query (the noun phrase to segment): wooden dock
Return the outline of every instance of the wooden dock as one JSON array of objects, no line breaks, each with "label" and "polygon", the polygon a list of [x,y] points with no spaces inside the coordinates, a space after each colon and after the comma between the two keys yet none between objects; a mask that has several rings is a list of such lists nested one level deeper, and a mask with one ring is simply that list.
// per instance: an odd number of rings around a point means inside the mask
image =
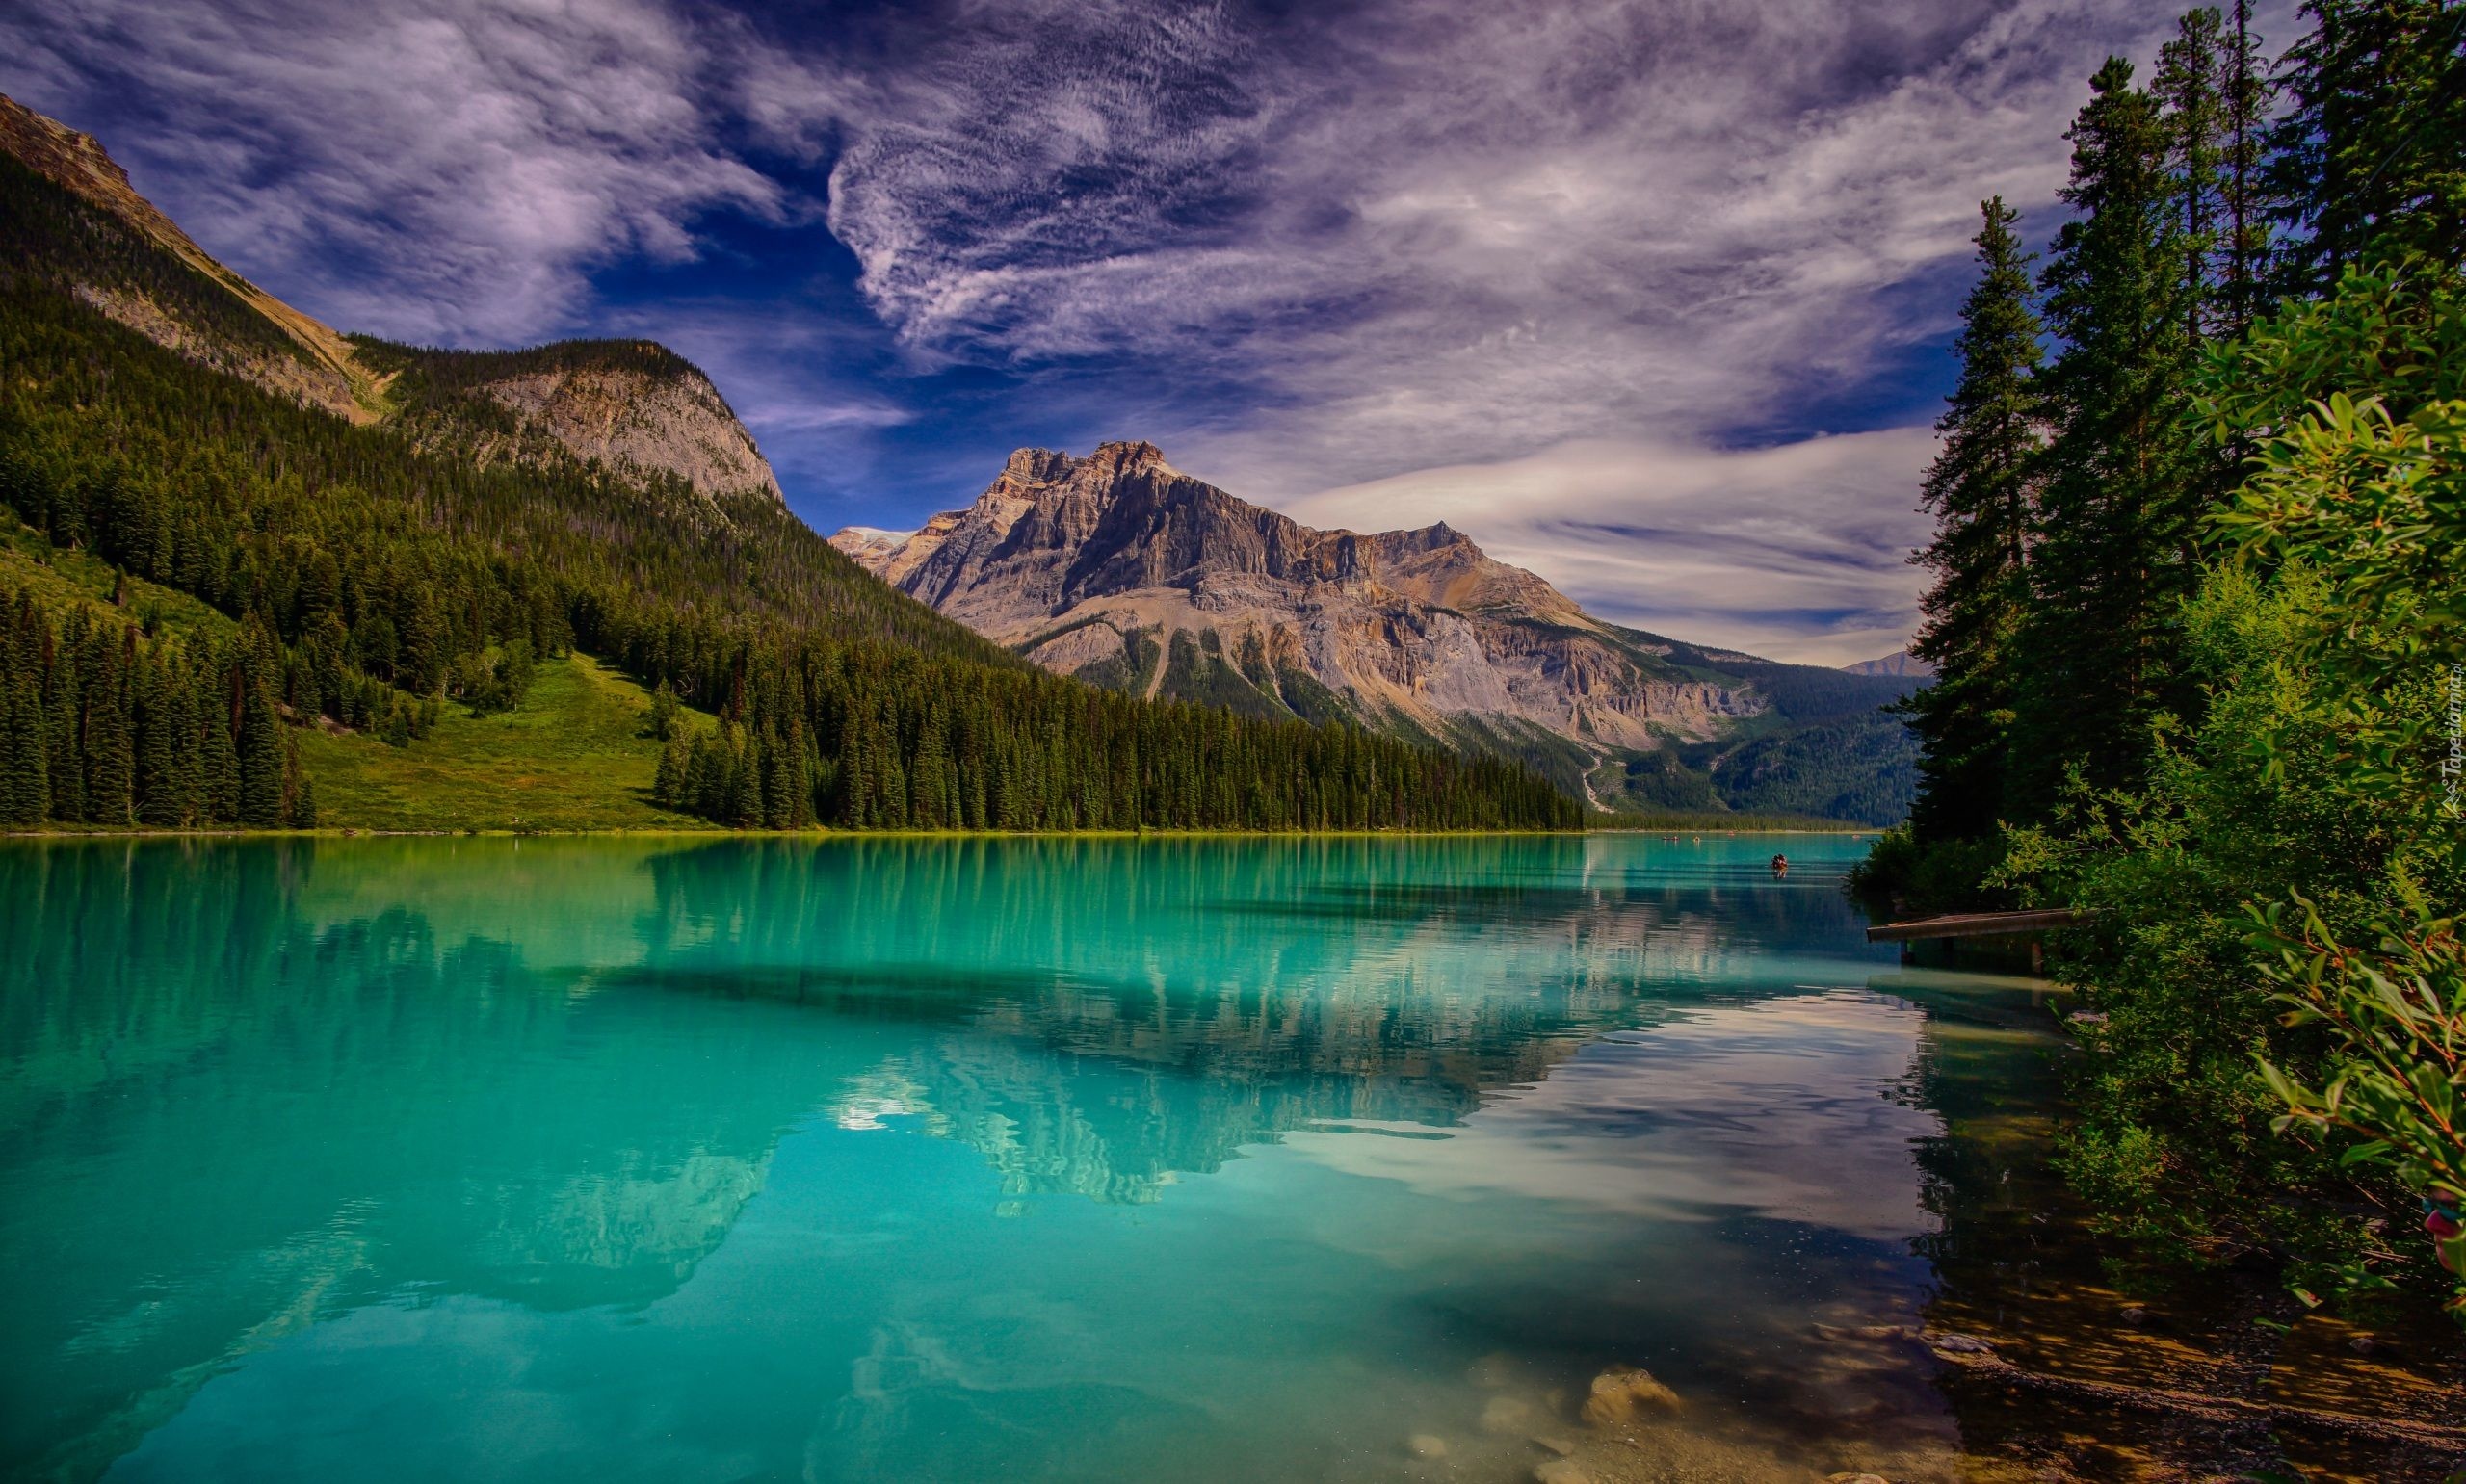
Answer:
[{"label": "wooden dock", "polygon": [[2086,915],[2075,908],[1956,914],[1871,926],[1865,930],[1868,942],[1898,942],[1949,940],[2027,934],[2078,925],[2086,920]]}]

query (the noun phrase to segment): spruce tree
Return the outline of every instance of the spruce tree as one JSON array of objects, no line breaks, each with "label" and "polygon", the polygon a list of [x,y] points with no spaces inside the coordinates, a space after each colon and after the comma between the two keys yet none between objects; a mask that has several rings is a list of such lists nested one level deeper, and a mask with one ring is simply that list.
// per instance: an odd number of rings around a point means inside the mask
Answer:
[{"label": "spruce tree", "polygon": [[245,682],[244,673],[235,661],[221,661],[205,664],[198,676],[200,743],[199,748],[200,796],[199,820],[228,827],[240,822],[241,778],[236,741],[240,716],[241,689]]},{"label": "spruce tree", "polygon": [[16,670],[0,680],[0,823],[19,828],[44,824],[50,816],[51,800],[48,780],[48,752],[41,693],[31,673]]},{"label": "spruce tree", "polygon": [[292,829],[314,829],[318,822],[318,812],[311,777],[300,758],[296,742],[286,737],[284,824]]},{"label": "spruce tree", "polygon": [[181,755],[189,750],[182,737],[173,676],[158,656],[148,656],[142,662],[136,692],[136,786],[139,822],[158,828],[176,828],[186,822],[187,801],[182,784]]},{"label": "spruce tree", "polygon": [[45,730],[46,768],[49,784],[49,816],[54,820],[73,821],[85,819],[84,768],[79,730],[84,705],[73,643],[44,627],[40,673],[43,677],[41,708]]},{"label": "spruce tree", "polygon": [[2061,197],[2079,216],[2060,230],[2041,279],[2047,321],[2063,347],[2042,379],[2052,427],[2031,570],[2032,602],[2016,642],[2020,661],[2008,804],[2012,819],[2038,820],[2054,807],[2074,764],[2093,788],[2136,782],[2149,747],[2149,724],[2160,708],[2182,701],[2167,638],[2176,604],[2195,580],[2204,456],[2191,449],[2180,426],[2191,348],[2184,258],[2193,247],[2181,231],[2167,128],[2156,98],[2134,86],[2130,63],[2111,57],[2092,79],[2092,94],[2068,135],[2074,146],[2071,179]]},{"label": "spruce tree", "polygon": [[2269,91],[2260,37],[2251,27],[2249,0],[2233,0],[2221,81],[2223,156],[2220,162],[2225,214],[2217,331],[2225,338],[2240,340],[2266,306],[2265,287],[2271,237],[2262,191],[2262,167]]},{"label": "spruce tree", "polygon": [[2367,267],[2409,253],[2453,274],[2466,261],[2466,9],[2448,0],[2308,0],[2302,11],[2314,27],[2280,62],[2280,90],[2290,106],[2269,133],[2268,187],[2280,234],[2275,269],[2279,292],[2298,295],[2324,291],[2348,268]]},{"label": "spruce tree", "polygon": [[1922,839],[1981,838],[1992,833],[2006,798],[2006,746],[2014,690],[2012,641],[2024,602],[2034,501],[2035,461],[2042,444],[2035,373],[2042,359],[2042,327],[2033,307],[2028,254],[2013,230],[2018,216],[1998,196],[1981,203],[1982,227],[1976,240],[1981,274],[1962,308],[1961,377],[1937,426],[1945,441],[1926,479],[1925,500],[1939,521],[1935,540],[1914,559],[1935,575],[1913,653],[1935,666],[1934,684],[1915,693],[1905,707],[1921,743],[1921,790],[1912,827]]},{"label": "spruce tree", "polygon": [[2180,299],[2187,336],[2197,343],[2217,328],[2213,319],[2224,299],[2219,283],[2229,270],[2222,257],[2231,237],[2230,103],[2233,42],[2218,10],[2201,7],[2180,17],[2176,36],[2163,46],[2150,91],[2160,107],[2174,195],[2178,258],[2183,277]]},{"label": "spruce tree", "polygon": [[238,786],[237,822],[250,828],[280,828],[285,820],[285,770],[287,759],[278,717],[264,687],[252,680],[247,684],[241,699],[241,718],[236,741]]},{"label": "spruce tree", "polygon": [[[84,689],[86,710],[81,721],[81,747],[86,765],[84,820],[108,826],[124,827],[132,821],[134,778],[133,729],[123,647],[106,632],[92,634],[78,658],[87,680]],[[122,631],[133,641],[134,630]]]}]

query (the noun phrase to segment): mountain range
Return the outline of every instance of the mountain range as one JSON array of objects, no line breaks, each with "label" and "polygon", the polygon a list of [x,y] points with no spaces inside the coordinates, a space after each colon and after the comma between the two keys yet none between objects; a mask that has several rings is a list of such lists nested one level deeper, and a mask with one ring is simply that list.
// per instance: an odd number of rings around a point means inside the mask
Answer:
[{"label": "mountain range", "polygon": [[[1046,822],[1137,821],[1404,818],[1421,805],[1375,803],[1425,762],[1360,772],[1344,796],[1193,800],[1171,777],[1147,777],[1145,802],[1092,808],[1077,780],[1153,765],[1162,743],[1108,761],[1053,754],[1033,717],[1072,709],[1073,680],[1152,703],[1187,703],[1267,726],[1347,721],[1423,755],[1497,759],[1511,770],[1468,775],[1444,819],[1544,819],[1560,806],[1474,804],[1474,795],[1521,798],[1518,765],[1598,810],[1734,810],[1886,823],[1905,811],[1911,784],[1906,730],[1881,711],[1911,680],[1789,665],[1611,625],[1445,525],[1369,534],[1316,531],[1173,470],[1152,444],[1110,442],[1085,457],[1022,449],[977,502],[905,534],[849,528],[826,543],[791,512],[754,439],[698,368],[649,340],[573,341],[507,351],[440,351],[338,332],[221,265],[149,202],[93,139],[0,97],[1,282],[16,380],[0,390],[0,500],[39,537],[36,565],[61,541],[104,560],[103,588],[158,615],[198,599],[221,644],[246,617],[274,631],[251,664],[287,716],[353,742],[412,700],[490,696],[510,640],[588,646],[717,716],[727,746],[691,811],[724,820],[806,818],[766,790],[814,791],[815,818],[949,825],[1002,814],[971,770],[1044,791],[1005,817]],[[905,669],[896,704],[866,723],[813,677],[849,662],[788,645],[882,644],[943,666],[944,696]],[[1161,720],[1175,747],[1213,747],[1205,722]],[[1029,693],[998,676],[1029,662],[1063,679]],[[955,719],[958,695],[983,694],[1001,721]],[[756,663],[784,666],[777,686],[748,686]],[[938,775],[922,798],[908,789],[911,766]],[[93,391],[93,365],[118,368]]]},{"label": "mountain range", "polygon": [[1600,621],[1535,573],[1497,560],[1449,525],[1366,534],[1315,530],[1173,469],[1152,443],[1113,442],[1081,458],[1047,449],[1020,449],[972,506],[935,515],[913,533],[846,527],[831,543],[898,588],[1054,671],[1146,696],[1197,700],[1258,716],[1350,721],[1414,739],[1522,758],[1601,811],[1740,808],[1886,823],[1904,813],[1914,778],[1905,728],[1877,710],[1908,692],[1911,673],[1876,663],[1849,671],[1789,665]]},{"label": "mountain range", "polygon": [[435,828],[1342,829],[1569,828],[1583,822],[1577,802],[1513,761],[1091,688],[1039,668],[863,571],[788,509],[762,453],[706,376],[664,346],[638,340],[573,341],[507,351],[458,351],[342,334],[219,264],[141,195],[92,138],[0,99],[0,828]]}]

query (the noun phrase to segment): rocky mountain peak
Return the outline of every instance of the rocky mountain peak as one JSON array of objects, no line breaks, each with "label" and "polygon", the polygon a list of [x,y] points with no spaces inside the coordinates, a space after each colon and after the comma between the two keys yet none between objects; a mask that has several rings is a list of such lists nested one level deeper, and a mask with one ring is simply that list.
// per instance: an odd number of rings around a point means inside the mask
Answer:
[{"label": "rocky mountain peak", "polygon": [[[1053,670],[1145,695],[1188,698],[1263,715],[1353,721],[1541,762],[1565,787],[1602,807],[1699,807],[1715,797],[1709,774],[1736,754],[1741,791],[1781,768],[1773,756],[1800,725],[1780,696],[1822,697],[1792,667],[1657,638],[1598,621],[1536,574],[1496,560],[1449,523],[1369,534],[1316,530],[1172,469],[1153,443],[1119,440],[1080,458],[1048,449],[1019,449],[972,506],[935,515],[911,534],[848,527],[830,543],[886,582]],[[1879,745],[1874,768],[1902,767],[1889,743]]]},{"label": "rocky mountain peak", "polygon": [[187,240],[174,224],[135,191],[126,172],[95,139],[0,94],[0,145],[31,168],[89,200],[146,229],[151,236]]},{"label": "rocky mountain peak", "polygon": [[1037,447],[1017,449],[1010,455],[1004,471],[1005,477],[1017,482],[1031,483],[1054,482],[1066,478],[1076,462],[1064,452]]},{"label": "rocky mountain peak", "polygon": [[1081,469],[1099,478],[1116,478],[1135,474],[1173,473],[1157,445],[1143,441],[1115,441],[1100,444],[1080,465]]},{"label": "rocky mountain peak", "polygon": [[136,191],[126,171],[95,139],[0,94],[0,148],[37,173],[106,214],[240,299],[299,348],[299,355],[270,353],[262,345],[233,344],[208,326],[86,265],[70,265],[78,297],[101,313],[194,361],[214,366],[302,403],[360,422],[376,419],[382,385],[355,362],[350,343],[333,328],[275,298],[212,258],[171,219]]}]

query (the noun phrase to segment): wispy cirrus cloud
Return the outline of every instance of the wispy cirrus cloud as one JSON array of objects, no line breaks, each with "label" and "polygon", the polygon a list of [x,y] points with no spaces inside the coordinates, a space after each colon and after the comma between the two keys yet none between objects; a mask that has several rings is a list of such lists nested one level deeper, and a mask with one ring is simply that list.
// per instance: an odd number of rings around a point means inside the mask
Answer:
[{"label": "wispy cirrus cloud", "polygon": [[715,57],[700,30],[661,4],[631,0],[588,5],[447,0],[374,5],[278,0],[244,5],[158,5],[140,0],[29,0],[0,23],[13,91],[68,114],[132,114],[107,142],[202,241],[221,245],[254,273],[346,326],[412,339],[507,343],[564,329],[591,309],[590,271],[628,259],[678,263],[697,253],[694,218],[720,210],[777,221],[792,209],[793,193],[719,148],[702,92]]},{"label": "wispy cirrus cloud", "polygon": [[[2148,58],[2171,17],[2133,0],[1778,0],[1745,7],[1704,0],[1358,0],[1333,7],[1073,0],[836,6],[819,16],[682,0],[274,0],[175,8],[124,0],[26,0],[0,19],[0,84],[94,125],[209,247],[347,327],[474,345],[590,331],[662,334],[712,368],[817,518],[898,525],[970,495],[1008,442],[1141,436],[1236,493],[1372,527],[1449,519],[1609,612],[1695,638],[1817,658],[1893,648],[1914,619],[1915,574],[1860,544],[1914,537],[1915,484],[1979,198],[2003,194],[2043,233],[2065,168],[2064,127],[2108,51]],[[1721,489],[1823,536],[1775,547]],[[811,247],[797,268],[762,258],[762,235]],[[2291,35],[2290,5],[2272,0],[2263,35]],[[1721,596],[1722,573],[1752,574],[1744,598]]]},{"label": "wispy cirrus cloud", "polygon": [[1906,559],[1928,527],[1906,499],[1935,446],[1927,429],[1907,428],[1804,439],[1745,452],[1631,440],[1578,440],[1516,459],[1426,469],[1289,501],[1288,511],[1312,524],[1361,529],[1390,523],[1401,508],[1471,533],[1498,559],[1545,574],[1597,616],[1651,631],[1810,663],[1842,664],[1889,653],[1902,642],[1922,579]]}]

